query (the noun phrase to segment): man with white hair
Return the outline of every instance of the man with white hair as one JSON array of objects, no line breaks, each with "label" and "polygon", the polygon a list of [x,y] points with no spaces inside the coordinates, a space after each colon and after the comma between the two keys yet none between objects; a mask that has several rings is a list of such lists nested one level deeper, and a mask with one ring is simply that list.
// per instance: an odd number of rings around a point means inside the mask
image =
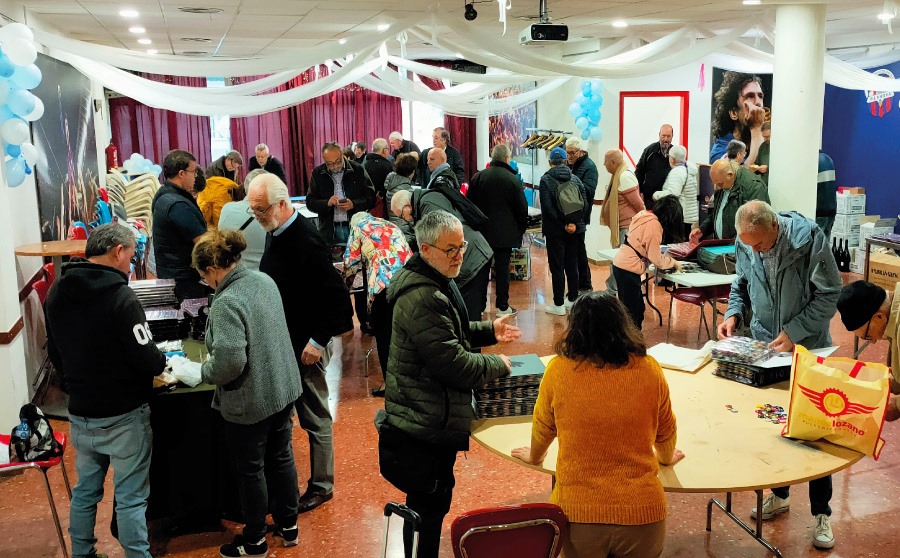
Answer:
[{"label": "man with white hair", "polygon": [[400,154],[414,152],[418,154],[422,152],[419,147],[411,140],[405,140],[401,132],[395,131],[389,135],[389,141],[393,156],[395,160]]},{"label": "man with white hair", "polygon": [[715,188],[715,194],[713,205],[706,218],[699,226],[691,231],[690,242],[698,242],[702,239],[716,238],[723,239],[736,238],[735,217],[737,210],[747,202],[754,200],[769,202],[768,188],[756,174],[731,159],[719,159],[712,164],[710,170],[710,178]]},{"label": "man with white hair", "polygon": [[[698,198],[699,178],[699,171],[697,165],[686,160],[686,149],[679,145],[673,145],[669,151],[669,162],[671,169],[661,190],[652,194],[652,199],[656,201],[667,196],[677,197],[682,208],[684,223],[683,238],[677,241],[684,241],[689,237],[692,227],[697,225],[699,217],[699,202]],[[673,239],[664,239],[664,244],[674,241]]]},{"label": "man with white hair", "polygon": [[300,424],[309,434],[311,477],[306,491],[299,500],[299,513],[311,510],[333,498],[334,470],[332,419],[328,404],[328,389],[325,378],[325,369],[332,355],[332,338],[353,329],[352,318],[353,312],[347,287],[332,264],[329,248],[314,226],[292,206],[286,185],[273,174],[262,174],[251,182],[247,198],[251,213],[268,233],[268,244],[260,262],[259,270],[271,276],[279,288],[293,347],[300,366],[302,393],[296,404]]},{"label": "man with white hair", "polygon": [[261,143],[256,146],[255,156],[249,163],[248,171],[251,172],[257,169],[262,169],[277,176],[287,185],[287,182],[284,167],[282,162],[275,157],[270,155],[269,147],[264,143]]},{"label": "man with white hair", "polygon": [[383,138],[378,138],[373,141],[371,153],[367,156],[363,166],[370,178],[376,193],[385,196],[385,181],[387,177],[393,170],[393,165],[389,159],[389,153],[388,142]]},{"label": "man with white hair", "polygon": [[[580,138],[576,137],[566,139],[565,146],[568,166],[572,169],[572,174],[580,179],[587,193],[587,203],[584,219],[586,228],[590,223],[590,218],[599,177],[597,166],[589,157]],[[585,233],[578,233],[579,237],[578,255],[579,279],[579,291],[593,291],[589,261],[586,252]]]},{"label": "man with white hair", "polygon": [[[791,352],[797,343],[811,350],[831,346],[829,326],[841,291],[842,280],[826,237],[815,222],[795,212],[776,213],[767,202],[749,201],[738,209],[735,220],[737,232],[736,247],[736,278],[732,285],[724,320],[718,327],[719,339],[732,336],[737,328],[749,321],[750,334],[754,339],[768,343],[769,347],[781,352]],[[834,546],[834,536],[830,525],[832,486],[831,476],[809,481],[810,510],[816,521],[812,543],[816,548],[827,549]],[[762,519],[767,520],[790,509],[789,487],[778,487],[763,500]],[[755,519],[758,512],[754,507],[750,515]]]}]

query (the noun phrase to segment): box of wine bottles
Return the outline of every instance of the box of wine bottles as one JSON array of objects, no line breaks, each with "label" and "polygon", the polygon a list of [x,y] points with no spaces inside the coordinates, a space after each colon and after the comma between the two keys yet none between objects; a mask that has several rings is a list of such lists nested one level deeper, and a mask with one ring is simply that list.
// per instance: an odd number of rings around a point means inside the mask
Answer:
[{"label": "box of wine bottles", "polygon": [[865,214],[866,200],[866,194],[847,194],[837,193],[837,205],[836,210],[838,214]]},{"label": "box of wine bottles", "polygon": [[838,213],[835,217],[835,221],[832,230],[834,232],[845,234],[850,233],[859,233],[861,222],[865,215],[861,214],[846,214]]},{"label": "box of wine bottles", "polygon": [[895,227],[897,222],[896,218],[882,218],[879,216],[865,216],[860,223],[860,244],[864,247],[866,238],[875,235],[889,234],[893,233]]},{"label": "box of wine bottles", "polygon": [[836,231],[834,228],[831,233],[832,242],[839,244],[845,245],[848,249],[860,246],[860,234],[858,229],[852,233]]}]

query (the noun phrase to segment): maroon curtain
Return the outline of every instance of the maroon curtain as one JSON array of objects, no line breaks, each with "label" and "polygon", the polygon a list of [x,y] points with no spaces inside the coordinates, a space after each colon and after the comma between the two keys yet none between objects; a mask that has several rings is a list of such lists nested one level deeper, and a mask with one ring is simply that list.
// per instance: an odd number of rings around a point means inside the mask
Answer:
[{"label": "maroon curtain", "polygon": [[[201,166],[205,166],[211,158],[211,133],[209,117],[191,115],[150,107],[127,97],[110,99],[110,118],[113,143],[118,147],[120,163],[134,153],[139,153],[146,158],[161,165],[166,154],[173,149],[183,149],[193,154]],[[140,73],[143,78],[175,85],[198,87],[206,87],[206,78],[168,76]]]}]

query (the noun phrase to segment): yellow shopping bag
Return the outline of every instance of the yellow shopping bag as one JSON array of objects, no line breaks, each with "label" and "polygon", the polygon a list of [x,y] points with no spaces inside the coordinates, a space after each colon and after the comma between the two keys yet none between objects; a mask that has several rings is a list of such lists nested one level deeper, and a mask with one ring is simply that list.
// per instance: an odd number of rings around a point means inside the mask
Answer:
[{"label": "yellow shopping bag", "polygon": [[891,368],[882,364],[862,362],[853,359],[833,357],[824,358],[811,353],[798,344],[793,355],[791,393],[787,424],[782,432],[783,436],[805,440],[815,440],[822,439],[860,452],[877,459],[884,444],[881,434],[890,393]]}]

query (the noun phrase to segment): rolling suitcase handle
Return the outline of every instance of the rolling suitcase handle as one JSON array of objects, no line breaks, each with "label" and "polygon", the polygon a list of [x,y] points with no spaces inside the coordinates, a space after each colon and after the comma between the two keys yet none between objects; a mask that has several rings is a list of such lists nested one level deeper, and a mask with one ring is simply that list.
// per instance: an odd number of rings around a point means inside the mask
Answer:
[{"label": "rolling suitcase handle", "polygon": [[412,558],[417,558],[419,535],[421,524],[421,518],[416,512],[405,505],[394,502],[390,502],[385,505],[384,512],[385,521],[384,528],[384,536],[382,548],[382,558],[387,558],[387,553],[388,533],[390,520],[390,516],[395,514],[402,518],[405,522],[411,523],[413,528]]}]

